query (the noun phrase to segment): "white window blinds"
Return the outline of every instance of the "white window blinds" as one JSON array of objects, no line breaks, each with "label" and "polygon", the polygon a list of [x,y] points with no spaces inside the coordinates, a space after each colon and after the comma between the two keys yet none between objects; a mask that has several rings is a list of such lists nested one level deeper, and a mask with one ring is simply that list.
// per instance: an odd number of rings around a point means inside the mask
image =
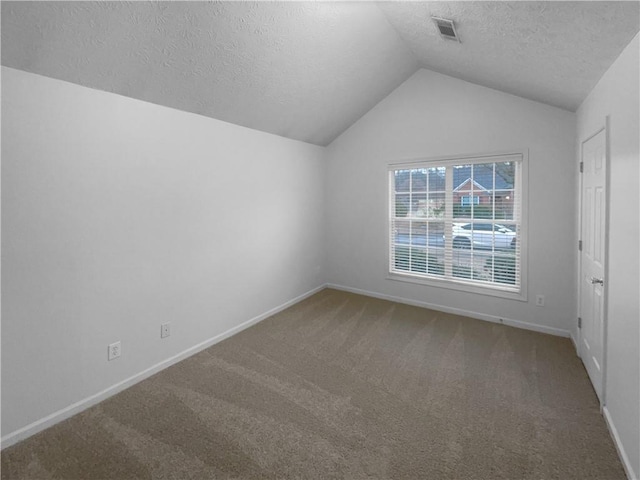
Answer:
[{"label": "white window blinds", "polygon": [[439,161],[431,161],[391,166],[389,173],[390,196],[389,217],[389,270],[391,274],[487,287],[504,291],[519,292],[521,288],[522,266],[522,154]]}]

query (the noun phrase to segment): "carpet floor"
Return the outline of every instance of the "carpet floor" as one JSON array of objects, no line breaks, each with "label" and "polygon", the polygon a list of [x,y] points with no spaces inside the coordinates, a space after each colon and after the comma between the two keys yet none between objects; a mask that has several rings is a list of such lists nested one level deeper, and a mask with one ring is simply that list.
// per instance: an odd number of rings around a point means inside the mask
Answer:
[{"label": "carpet floor", "polygon": [[599,409],[596,397],[570,340],[439,312],[327,289],[256,325],[177,364],[87,410],[1,452],[2,479],[291,479],[600,479],[625,479],[625,474]]}]

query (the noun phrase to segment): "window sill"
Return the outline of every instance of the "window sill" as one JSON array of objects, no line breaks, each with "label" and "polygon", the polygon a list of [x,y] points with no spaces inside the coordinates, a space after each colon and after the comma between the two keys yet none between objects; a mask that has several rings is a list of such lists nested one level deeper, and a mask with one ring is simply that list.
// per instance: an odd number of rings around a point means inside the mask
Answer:
[{"label": "window sill", "polygon": [[386,275],[388,280],[398,281],[416,284],[425,286],[455,290],[473,294],[497,297],[526,302],[527,298],[526,292],[503,289],[499,287],[489,286],[484,286],[474,283],[444,279],[418,277],[410,274],[403,274],[395,272],[390,272]]}]

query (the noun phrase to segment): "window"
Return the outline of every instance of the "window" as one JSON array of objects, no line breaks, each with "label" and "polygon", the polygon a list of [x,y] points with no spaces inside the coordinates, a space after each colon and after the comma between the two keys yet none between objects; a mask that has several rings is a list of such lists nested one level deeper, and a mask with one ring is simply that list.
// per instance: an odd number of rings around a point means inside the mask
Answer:
[{"label": "window", "polygon": [[473,204],[475,205],[479,205],[480,201],[480,197],[478,196],[465,196],[461,197],[461,203],[464,207],[464,205],[469,205]]},{"label": "window", "polygon": [[389,273],[392,278],[520,299],[526,298],[523,283],[525,224],[523,220],[525,154],[512,154],[438,160],[391,165],[389,171],[390,200],[389,217]]}]

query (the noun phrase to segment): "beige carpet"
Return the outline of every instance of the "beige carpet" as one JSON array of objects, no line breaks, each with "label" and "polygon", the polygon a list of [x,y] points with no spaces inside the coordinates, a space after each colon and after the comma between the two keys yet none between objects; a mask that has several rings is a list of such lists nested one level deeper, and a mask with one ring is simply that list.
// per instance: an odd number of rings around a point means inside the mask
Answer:
[{"label": "beige carpet", "polygon": [[325,290],[283,312],[160,373],[86,411],[2,452],[2,479],[265,479],[288,478],[313,479],[620,479],[626,478],[585,372],[569,340],[332,290]]}]

